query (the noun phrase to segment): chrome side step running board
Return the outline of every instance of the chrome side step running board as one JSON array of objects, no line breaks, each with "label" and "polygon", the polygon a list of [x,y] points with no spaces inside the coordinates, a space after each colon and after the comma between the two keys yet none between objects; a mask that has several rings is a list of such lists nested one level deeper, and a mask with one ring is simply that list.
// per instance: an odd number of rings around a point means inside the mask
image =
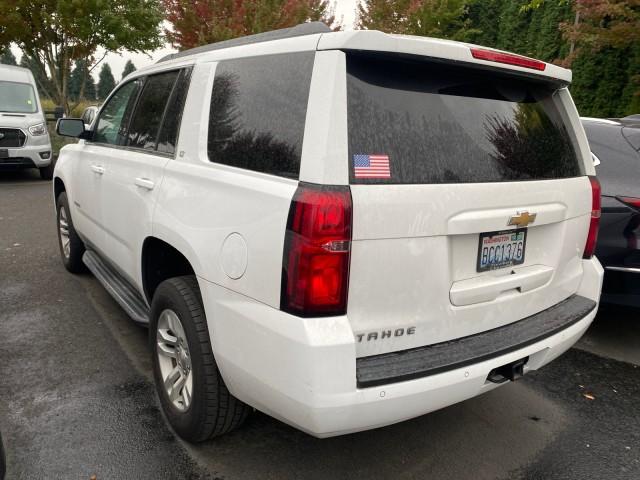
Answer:
[{"label": "chrome side step running board", "polygon": [[82,257],[83,262],[103,286],[133,320],[137,323],[143,325],[149,325],[149,308],[146,302],[130,284],[95,252],[91,250],[87,250]]}]

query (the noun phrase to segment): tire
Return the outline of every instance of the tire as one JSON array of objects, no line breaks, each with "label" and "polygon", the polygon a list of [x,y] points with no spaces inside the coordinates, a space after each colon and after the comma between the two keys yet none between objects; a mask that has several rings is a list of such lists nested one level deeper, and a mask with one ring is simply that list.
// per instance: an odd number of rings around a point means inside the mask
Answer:
[{"label": "tire", "polygon": [[[82,273],[87,270],[82,260],[82,257],[85,251],[85,246],[75,230],[70,213],[66,192],[62,192],[58,197],[56,203],[56,221],[58,241],[59,248],[62,261],[66,269],[72,273]],[[66,248],[66,240],[68,240],[68,251]],[[63,235],[66,230],[67,238]]]},{"label": "tire", "polygon": [[0,480],[4,480],[6,472],[6,457],[2,440],[2,437],[0,433]]},{"label": "tire", "polygon": [[[229,432],[241,425],[250,412],[250,407],[234,397],[228,390],[221,376],[212,352],[208,328],[197,281],[194,275],[170,278],[159,285],[153,297],[150,320],[149,337],[152,355],[154,378],[159,399],[166,417],[177,434],[189,442],[200,442]],[[167,378],[176,379],[169,382],[178,388],[171,388],[173,399],[164,384]],[[186,353],[183,347],[186,343],[188,349]],[[177,318],[179,325],[174,324]]]},{"label": "tire", "polygon": [[53,178],[53,174],[55,165],[53,159],[52,159],[50,164],[48,166],[40,168],[39,169],[40,176],[42,180],[50,180]]}]

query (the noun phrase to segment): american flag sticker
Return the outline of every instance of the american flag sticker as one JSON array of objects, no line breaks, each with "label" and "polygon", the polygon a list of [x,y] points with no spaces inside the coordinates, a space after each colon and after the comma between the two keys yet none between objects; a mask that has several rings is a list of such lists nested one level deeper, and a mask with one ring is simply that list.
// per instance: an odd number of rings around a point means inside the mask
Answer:
[{"label": "american flag sticker", "polygon": [[390,164],[388,155],[377,154],[373,155],[361,154],[354,154],[353,156],[354,170],[355,178],[367,178],[371,179],[380,178],[390,178]]}]

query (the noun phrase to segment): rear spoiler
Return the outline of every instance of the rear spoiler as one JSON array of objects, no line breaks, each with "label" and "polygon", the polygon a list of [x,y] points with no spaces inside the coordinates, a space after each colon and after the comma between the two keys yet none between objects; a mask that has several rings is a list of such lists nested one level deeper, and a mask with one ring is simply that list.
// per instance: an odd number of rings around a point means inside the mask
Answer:
[{"label": "rear spoiler", "polygon": [[464,64],[474,68],[480,68],[503,72],[536,79],[561,86],[565,86],[571,83],[572,77],[571,71],[552,64],[506,52],[464,43],[425,37],[386,34],[378,31],[360,31],[326,33],[321,35],[317,48],[319,50],[338,50],[393,54],[415,58],[420,57],[426,60],[449,63]]}]

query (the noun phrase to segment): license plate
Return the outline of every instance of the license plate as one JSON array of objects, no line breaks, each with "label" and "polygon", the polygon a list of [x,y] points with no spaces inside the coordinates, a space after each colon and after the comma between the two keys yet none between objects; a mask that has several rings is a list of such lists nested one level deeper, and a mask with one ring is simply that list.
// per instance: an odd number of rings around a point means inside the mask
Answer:
[{"label": "license plate", "polygon": [[477,271],[480,272],[514,266],[524,263],[527,230],[525,229],[481,233],[479,237],[479,245],[477,261]]},{"label": "license plate", "polygon": [[9,157],[9,153],[7,149],[0,149],[0,158],[7,158]]}]

